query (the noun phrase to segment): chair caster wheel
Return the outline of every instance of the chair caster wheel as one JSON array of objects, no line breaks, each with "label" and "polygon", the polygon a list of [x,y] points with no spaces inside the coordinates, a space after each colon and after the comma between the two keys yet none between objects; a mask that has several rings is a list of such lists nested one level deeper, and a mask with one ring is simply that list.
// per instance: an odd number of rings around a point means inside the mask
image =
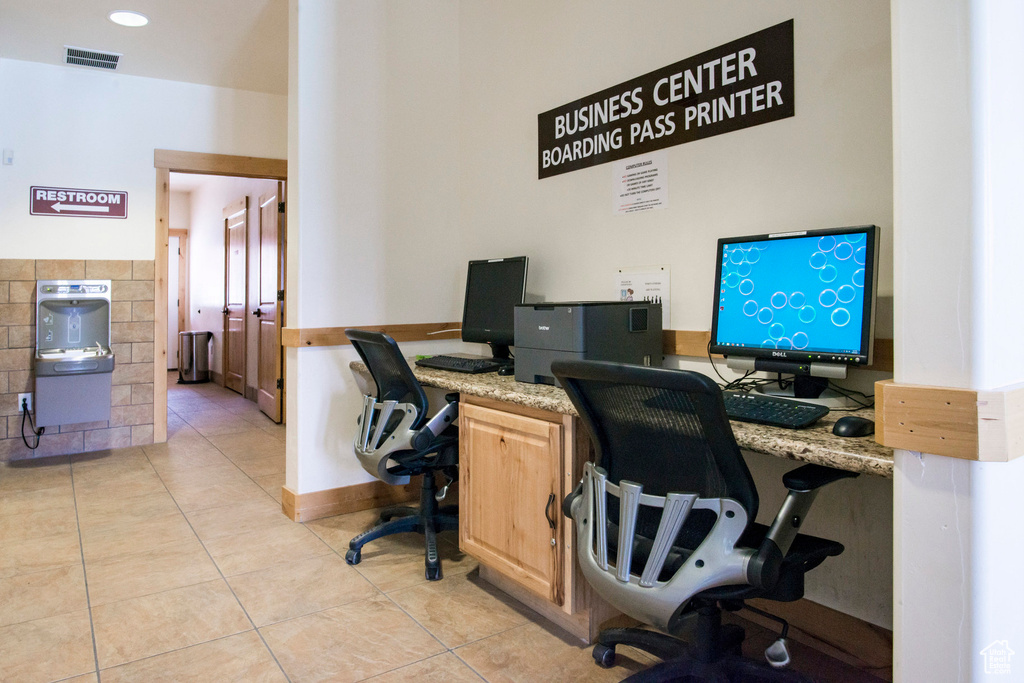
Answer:
[{"label": "chair caster wheel", "polygon": [[428,581],[436,581],[442,579],[442,573],[440,567],[431,567],[426,567],[425,576]]},{"label": "chair caster wheel", "polygon": [[613,647],[608,647],[599,643],[594,646],[592,653],[593,658],[598,665],[603,668],[611,668],[615,662],[616,654]]},{"label": "chair caster wheel", "polygon": [[346,552],[345,558],[346,562],[350,565],[356,565],[360,563],[361,559],[361,550],[353,550],[351,549]]}]

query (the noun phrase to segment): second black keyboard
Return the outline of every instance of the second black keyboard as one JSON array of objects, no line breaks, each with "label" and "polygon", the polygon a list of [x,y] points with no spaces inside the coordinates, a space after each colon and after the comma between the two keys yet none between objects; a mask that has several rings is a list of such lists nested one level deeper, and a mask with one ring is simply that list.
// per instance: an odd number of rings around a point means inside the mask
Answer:
[{"label": "second black keyboard", "polygon": [[723,392],[726,412],[730,419],[747,422],[793,429],[805,428],[810,426],[830,411],[827,407],[816,404],[779,398],[761,394],[736,392]]},{"label": "second black keyboard", "polygon": [[441,370],[476,374],[497,371],[502,365],[494,360],[483,358],[469,358],[457,356],[438,355],[415,360],[417,366]]}]

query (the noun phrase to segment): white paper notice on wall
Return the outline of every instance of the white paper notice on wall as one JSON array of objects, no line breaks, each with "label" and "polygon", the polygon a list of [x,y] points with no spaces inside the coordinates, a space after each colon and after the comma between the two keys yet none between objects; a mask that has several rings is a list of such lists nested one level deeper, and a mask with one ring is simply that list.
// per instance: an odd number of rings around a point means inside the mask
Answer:
[{"label": "white paper notice on wall", "polygon": [[658,266],[626,267],[618,268],[615,273],[615,299],[621,301],[649,301],[662,303],[662,329],[670,329],[670,267],[666,265]]},{"label": "white paper notice on wall", "polygon": [[613,175],[613,212],[624,214],[667,208],[668,202],[668,174],[667,151],[662,150],[646,154],[632,157],[612,163]]}]

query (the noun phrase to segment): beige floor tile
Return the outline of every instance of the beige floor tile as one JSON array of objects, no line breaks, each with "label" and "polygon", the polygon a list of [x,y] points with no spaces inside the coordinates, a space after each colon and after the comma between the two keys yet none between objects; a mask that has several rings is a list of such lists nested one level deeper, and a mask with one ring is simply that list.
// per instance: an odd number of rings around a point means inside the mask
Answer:
[{"label": "beige floor tile", "polygon": [[415,681],[419,683],[480,683],[482,679],[463,662],[450,652],[447,652],[421,661],[365,680],[374,683],[404,683],[408,681]]},{"label": "beige floor tile", "polygon": [[46,458],[35,460],[8,462],[0,462],[0,494],[6,495],[24,491],[32,491],[53,488],[70,484],[71,469],[66,456],[58,458]]},{"label": "beige floor tile", "polygon": [[[411,532],[377,539],[364,546],[361,555],[361,563],[355,566],[359,572],[385,593],[426,582],[425,571],[425,545],[423,536]],[[359,512],[311,521],[305,524],[344,557],[351,539],[377,523],[379,510],[367,510]],[[449,531],[439,534],[439,551],[442,561],[442,571],[445,576],[467,573],[479,565],[475,560],[457,549],[457,533]]]},{"label": "beige floor tile", "polygon": [[89,562],[87,566],[89,585],[89,594],[91,605],[96,606],[211,581],[220,578],[218,570],[199,541],[194,539],[179,543],[172,544],[147,552],[127,554]]},{"label": "beige floor tile", "polygon": [[262,453],[267,454],[277,452],[283,452],[283,445],[270,438],[261,429],[251,427],[247,430],[239,433],[209,436],[209,441],[221,451],[230,457],[244,456],[254,453]]},{"label": "beige floor tile", "polygon": [[190,469],[179,469],[161,472],[161,477],[167,489],[173,493],[190,488],[200,488],[215,484],[241,483],[248,481],[248,477],[233,463],[222,457],[221,461],[207,466]]},{"label": "beige floor tile", "polygon": [[15,542],[0,542],[4,549],[0,553],[0,578],[58,568],[81,562],[82,558],[78,530],[53,535],[25,539]]},{"label": "beige floor tile", "polygon": [[86,609],[88,608],[84,573],[80,562],[74,565],[0,579],[0,626],[4,626],[41,619]]},{"label": "beige floor tile", "polygon": [[222,465],[228,462],[224,455],[206,440],[201,438],[195,440],[185,439],[144,446],[145,451],[155,470],[162,475],[168,472],[187,471],[212,466]]},{"label": "beige floor tile", "polygon": [[261,632],[288,676],[294,681],[356,681],[415,662],[444,651],[441,644],[384,596],[366,600],[261,628]]},{"label": "beige floor tile", "polygon": [[229,576],[257,571],[276,565],[333,553],[334,551],[315,535],[300,524],[291,524],[287,526],[279,526],[237,534],[222,536],[203,542],[206,548],[224,575]]},{"label": "beige floor tile", "polygon": [[95,496],[83,496],[78,505],[78,518],[82,529],[93,532],[114,526],[123,526],[157,517],[179,512],[176,504],[169,493],[164,489],[159,491],[150,492],[131,496],[119,496],[111,498]]},{"label": "beige floor tile", "polygon": [[246,611],[258,627],[366,599],[378,594],[377,590],[334,553],[303,560],[275,565],[264,570],[228,577],[228,582]]},{"label": "beige floor tile", "polygon": [[61,680],[59,683],[98,683],[98,676],[94,671],[93,673],[85,674],[81,676],[77,676]]},{"label": "beige floor tile", "polygon": [[413,618],[449,648],[455,648],[527,623],[532,612],[482,580],[474,572],[470,575],[460,574],[446,576],[443,580],[427,582],[413,587],[388,593],[389,597]]},{"label": "beige floor tile", "polygon": [[141,660],[102,671],[103,683],[122,683],[142,681],[149,683],[177,683],[181,681],[235,681],[247,683],[271,683],[287,680],[277,663],[255,631],[248,631],[243,633]]},{"label": "beige floor tile", "polygon": [[194,531],[179,511],[139,521],[110,526],[95,530],[82,528],[83,553],[87,564],[103,559],[129,554],[143,553],[163,547],[195,539]]},{"label": "beige floor tile", "polygon": [[648,661],[641,663],[632,659],[624,653],[619,653],[615,666],[609,669],[602,669],[593,660],[590,646],[584,646],[576,639],[552,625],[543,626],[536,623],[530,623],[456,649],[455,654],[490,683],[550,681],[590,683],[604,681],[618,681],[650,665]]},{"label": "beige floor tile", "polygon": [[70,476],[66,481],[55,487],[42,489],[6,492],[0,492],[0,516],[38,512],[57,509],[65,509],[73,516],[75,501]]},{"label": "beige floor tile", "polygon": [[[379,589],[386,593],[426,582],[425,569],[425,545],[423,535],[407,533],[378,539],[364,546],[361,555],[361,561],[355,568]],[[439,535],[438,550],[441,557],[443,577],[469,573],[479,565],[477,561],[459,550],[454,544],[457,540],[455,532],[445,532]]]},{"label": "beige floor tile", "polygon": [[245,420],[227,411],[218,409],[217,411],[206,411],[198,413],[190,413],[182,416],[186,422],[198,432],[207,437],[249,431],[254,427]]},{"label": "beige floor tile", "polygon": [[55,681],[96,671],[88,610],[77,612],[0,628],[0,681]]},{"label": "beige floor tile", "polygon": [[281,527],[298,525],[283,514],[279,504],[268,496],[261,496],[256,499],[235,505],[222,506],[187,512],[186,516],[200,538],[204,541],[216,538],[265,529],[275,529]]},{"label": "beige floor tile", "polygon": [[282,490],[285,484],[285,477],[284,473],[280,473],[257,477],[253,477],[253,481],[274,498],[280,504],[283,496]]},{"label": "beige floor tile", "polygon": [[43,537],[65,534],[77,531],[77,524],[75,516],[66,509],[57,508],[16,514],[11,514],[0,516],[0,546],[6,547],[10,544]]},{"label": "beige floor tile", "polygon": [[103,669],[249,630],[252,626],[223,580],[218,580],[146,596],[93,607],[92,611],[99,665]]},{"label": "beige floor tile", "polygon": [[283,451],[282,453],[236,460],[235,463],[245,474],[254,479],[263,476],[274,474],[284,474],[285,470],[285,457]]},{"label": "beige floor tile", "polygon": [[73,470],[76,474],[96,466],[130,469],[134,466],[145,465],[147,461],[143,449],[139,447],[126,447],[128,448],[108,449],[78,454],[70,456],[70,460]]},{"label": "beige floor tile", "polygon": [[263,498],[269,498],[268,493],[246,477],[245,481],[226,483],[212,483],[204,485],[186,487],[170,491],[179,506],[183,511],[188,512],[216,507],[242,504]]},{"label": "beige floor tile", "polygon": [[166,488],[155,471],[139,471],[110,478],[99,476],[90,477],[90,481],[84,482],[80,485],[76,482],[75,490],[76,500],[87,502],[105,500],[113,500],[123,497],[154,495],[166,492]]}]

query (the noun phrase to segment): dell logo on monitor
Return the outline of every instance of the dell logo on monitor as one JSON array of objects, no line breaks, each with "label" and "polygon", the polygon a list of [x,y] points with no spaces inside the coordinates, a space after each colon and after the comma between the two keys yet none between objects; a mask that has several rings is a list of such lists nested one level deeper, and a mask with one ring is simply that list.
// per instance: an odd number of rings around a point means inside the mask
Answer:
[{"label": "dell logo on monitor", "polygon": [[773,351],[772,354],[773,357],[778,357],[785,358],[787,357],[787,353],[783,351]]}]

